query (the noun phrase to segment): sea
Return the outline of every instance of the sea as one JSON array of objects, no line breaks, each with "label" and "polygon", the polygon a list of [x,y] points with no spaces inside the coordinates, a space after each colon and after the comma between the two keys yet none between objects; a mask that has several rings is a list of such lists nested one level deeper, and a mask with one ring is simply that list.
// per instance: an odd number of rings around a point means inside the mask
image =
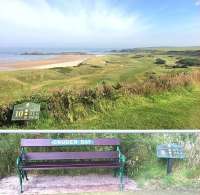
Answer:
[{"label": "sea", "polygon": [[[96,49],[70,48],[0,48],[0,64],[6,64],[12,62],[22,61],[37,60],[48,59],[52,57],[55,57],[57,54],[65,52],[81,52],[91,54],[103,54],[108,53],[113,49]],[[23,55],[21,54],[27,53],[32,54],[30,53],[35,53],[35,52],[39,53],[36,55]],[[40,55],[41,52],[42,55]]]}]

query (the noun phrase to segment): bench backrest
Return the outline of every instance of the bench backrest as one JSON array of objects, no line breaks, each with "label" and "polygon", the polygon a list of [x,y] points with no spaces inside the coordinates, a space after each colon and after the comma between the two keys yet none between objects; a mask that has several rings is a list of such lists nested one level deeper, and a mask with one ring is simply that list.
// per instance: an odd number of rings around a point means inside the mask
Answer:
[{"label": "bench backrest", "polygon": [[83,145],[100,146],[118,146],[120,145],[120,141],[119,139],[109,138],[103,138],[101,139],[21,139],[21,147],[46,147],[65,146],[79,146]]},{"label": "bench backrest", "polygon": [[[99,152],[95,151],[91,152],[82,151],[80,152],[30,152],[26,153],[22,156],[23,160],[53,160],[66,160],[97,159],[118,159],[119,157],[119,152],[117,151],[103,151]],[[118,146],[120,145],[120,141],[121,140],[117,139],[103,138],[105,139],[21,139],[21,147],[47,147],[68,146],[83,146],[83,145],[87,146],[91,145],[92,146]]]},{"label": "bench backrest", "polygon": [[119,153],[115,151],[110,151],[108,152],[31,152],[27,153],[23,156],[23,160],[79,160],[86,159],[84,160],[93,159],[118,159],[119,155]]}]

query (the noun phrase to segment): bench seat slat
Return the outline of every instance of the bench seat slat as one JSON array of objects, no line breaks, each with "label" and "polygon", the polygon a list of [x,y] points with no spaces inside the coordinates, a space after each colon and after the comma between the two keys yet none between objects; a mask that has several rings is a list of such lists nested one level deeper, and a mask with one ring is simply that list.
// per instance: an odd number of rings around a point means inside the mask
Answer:
[{"label": "bench seat slat", "polygon": [[119,168],[120,167],[120,163],[116,161],[100,161],[98,162],[80,162],[76,163],[72,162],[64,162],[60,163],[56,162],[52,163],[39,163],[35,164],[35,163],[26,164],[22,166],[23,170],[29,170],[36,169],[40,170],[57,169],[61,169],[65,168],[66,169],[83,168],[115,168]]},{"label": "bench seat slat", "polygon": [[[54,139],[21,139],[21,147],[40,147],[44,146],[51,147],[55,147],[56,146],[56,147],[59,145],[52,145],[51,141]],[[88,144],[88,145],[105,146],[113,146],[120,145],[120,141],[119,139],[111,138],[101,138],[99,139],[93,139],[94,144]],[[58,139],[61,140],[68,140],[66,139]],[[78,139],[81,140],[85,140],[83,139]],[[73,140],[72,138],[71,140]],[[87,145],[86,143],[85,145]],[[68,146],[70,146],[69,144]],[[78,146],[77,144],[76,146]]]},{"label": "bench seat slat", "polygon": [[107,152],[30,152],[23,155],[23,160],[31,161],[32,160],[72,160],[89,159],[117,159],[119,154],[119,153],[114,151],[111,151]]}]

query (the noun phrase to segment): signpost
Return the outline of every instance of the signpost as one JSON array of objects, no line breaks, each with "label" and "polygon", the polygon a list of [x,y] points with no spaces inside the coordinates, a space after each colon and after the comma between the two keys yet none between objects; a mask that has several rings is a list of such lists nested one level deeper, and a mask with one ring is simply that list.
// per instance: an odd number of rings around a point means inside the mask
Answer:
[{"label": "signpost", "polygon": [[12,119],[10,120],[15,121],[26,121],[39,119],[40,108],[40,104],[33,103],[29,102],[20,104],[14,106],[13,114],[12,115]]},{"label": "signpost", "polygon": [[162,144],[157,146],[157,156],[158,158],[167,159],[167,174],[170,174],[172,172],[172,168],[174,159],[184,159],[185,157],[184,151],[182,146],[177,144]]}]

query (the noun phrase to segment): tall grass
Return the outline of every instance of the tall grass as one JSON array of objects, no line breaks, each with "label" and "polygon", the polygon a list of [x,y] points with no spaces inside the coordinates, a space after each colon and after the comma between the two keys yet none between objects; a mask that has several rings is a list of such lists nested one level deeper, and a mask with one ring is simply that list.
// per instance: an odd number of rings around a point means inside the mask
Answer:
[{"label": "tall grass", "polygon": [[122,90],[123,91],[129,94],[146,95],[154,94],[159,92],[168,91],[174,89],[178,87],[186,87],[191,85],[195,83],[199,83],[200,81],[200,71],[193,71],[195,72],[188,73],[182,72],[184,73],[175,73],[167,74],[162,76],[156,77],[158,76],[150,75],[149,77],[145,82],[138,84],[139,83],[127,84],[123,85]]},{"label": "tall grass", "polygon": [[135,83],[131,84],[123,83],[118,83],[114,85],[109,85],[104,82],[100,85],[94,88],[86,88],[79,91],[65,90],[59,90],[55,91],[51,94],[37,93],[30,96],[25,97],[18,101],[14,101],[8,105],[4,105],[0,106],[0,127],[20,126],[22,124],[16,123],[11,123],[11,118],[13,107],[16,104],[28,101],[30,101],[41,104],[41,116],[44,118],[51,118],[54,122],[65,121],[65,123],[72,123],[81,119],[85,118],[89,113],[94,112],[100,112],[105,109],[106,105],[102,109],[102,104],[104,100],[108,101],[113,102],[121,96],[132,96],[137,95],[146,96],[154,94],[172,90],[178,88],[187,87],[200,82],[200,71],[196,71],[189,73],[177,73],[169,74],[157,77],[151,74],[148,79],[141,83]]},{"label": "tall grass", "polygon": [[188,144],[187,149],[190,151],[188,161],[188,166],[199,166],[200,168],[200,135],[198,135],[196,140],[195,144],[192,143]]}]

